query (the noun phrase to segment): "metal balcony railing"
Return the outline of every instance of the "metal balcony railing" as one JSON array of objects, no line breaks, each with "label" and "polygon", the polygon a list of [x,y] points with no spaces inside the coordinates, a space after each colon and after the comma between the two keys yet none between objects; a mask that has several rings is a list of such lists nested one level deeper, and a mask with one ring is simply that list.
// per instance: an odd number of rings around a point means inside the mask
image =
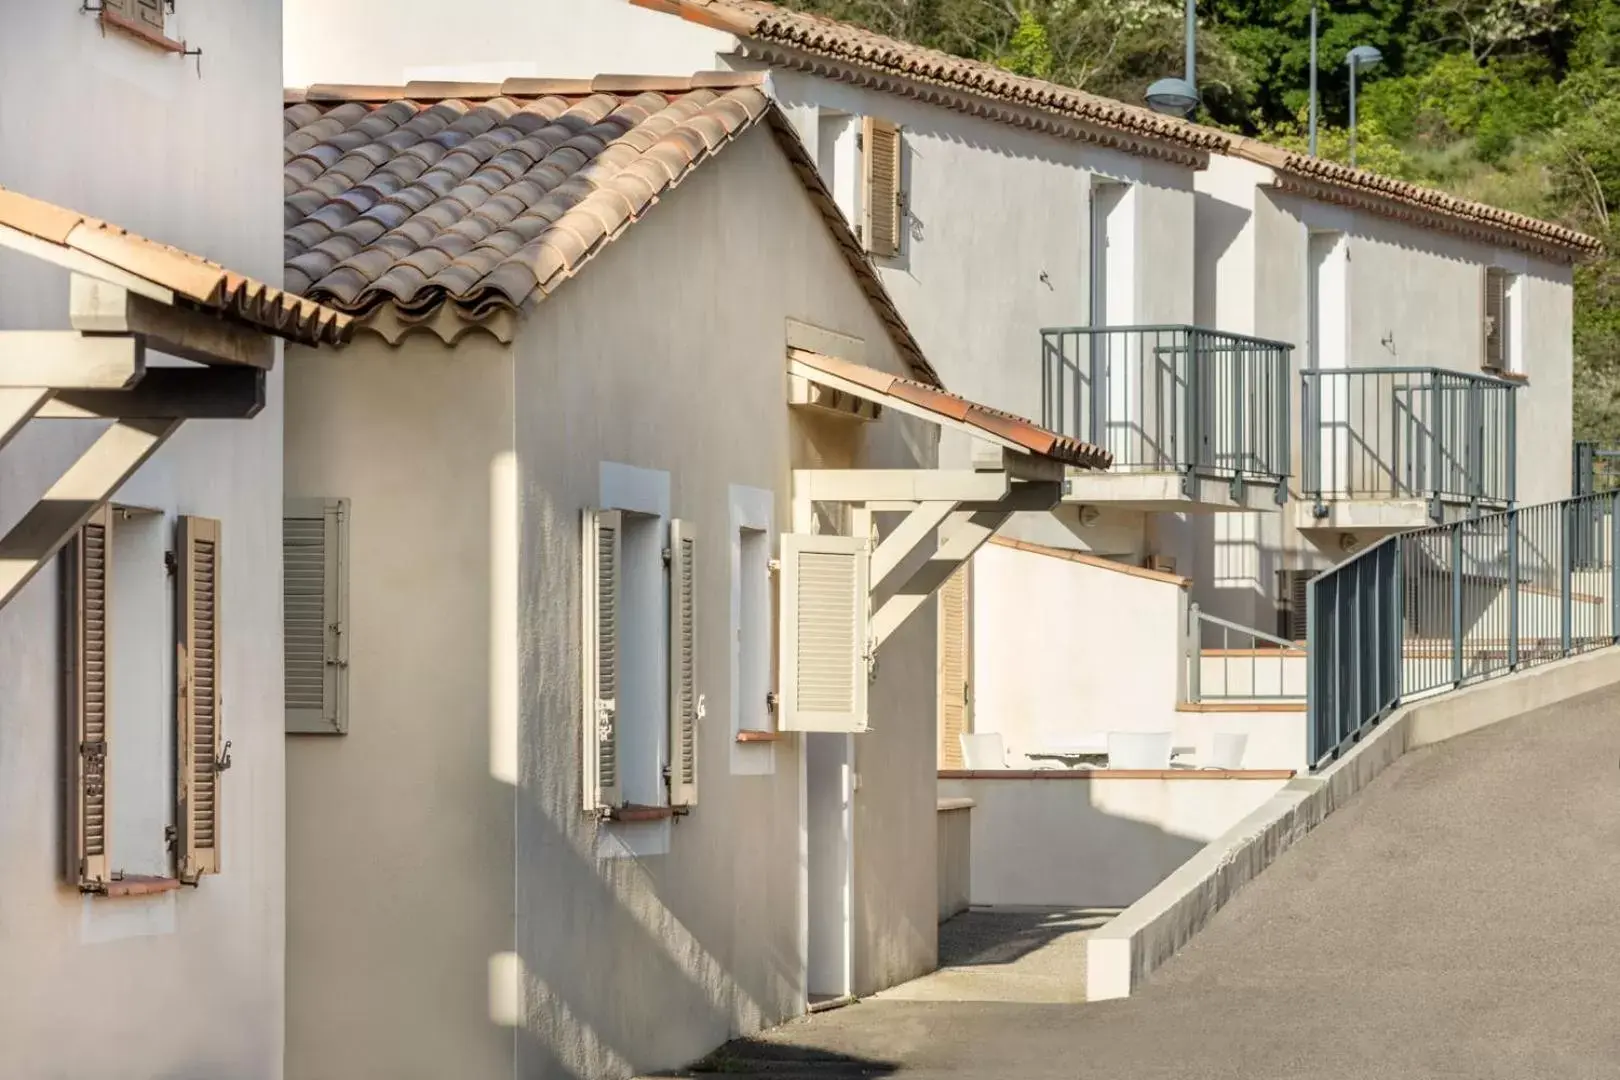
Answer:
[{"label": "metal balcony railing", "polygon": [[1190,494],[1198,478],[1229,480],[1236,497],[1247,484],[1275,485],[1279,503],[1286,497],[1290,445],[1288,376],[1291,345],[1189,326],[1043,328],[1042,332],[1043,422],[1053,430],[1112,451],[1115,472],[1177,472],[1183,476],[1183,490]]},{"label": "metal balcony railing", "polygon": [[1620,490],[1484,515],[1389,536],[1315,578],[1308,584],[1307,705],[1309,762],[1314,769],[1343,752],[1405,699],[1444,691],[1620,641]]},{"label": "metal balcony railing", "polygon": [[1515,498],[1515,384],[1491,377],[1429,368],[1358,368],[1303,371],[1301,408],[1302,435],[1301,494],[1315,500],[1320,516],[1326,516],[1326,504],[1334,501],[1418,498],[1428,501],[1431,518],[1440,521],[1444,504],[1466,504],[1474,510],[1511,505]]},{"label": "metal balcony railing", "polygon": [[1600,493],[1620,488],[1620,446],[1592,441],[1574,441],[1573,448],[1572,494],[1576,495]]}]

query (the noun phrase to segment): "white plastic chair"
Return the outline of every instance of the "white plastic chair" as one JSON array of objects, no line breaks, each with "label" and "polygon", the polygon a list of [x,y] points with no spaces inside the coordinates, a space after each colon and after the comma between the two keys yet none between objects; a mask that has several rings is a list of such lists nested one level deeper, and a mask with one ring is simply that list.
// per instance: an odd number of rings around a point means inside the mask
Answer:
[{"label": "white plastic chair", "polygon": [[1008,768],[1004,740],[999,732],[964,734],[958,735],[965,768],[969,770],[999,770]]},{"label": "white plastic chair", "polygon": [[1209,759],[1202,767],[1209,769],[1236,770],[1241,769],[1248,738],[1248,733],[1217,733],[1212,736],[1212,744]]},{"label": "white plastic chair", "polygon": [[1172,733],[1167,731],[1147,732],[1122,732],[1112,731],[1107,734],[1108,764],[1109,769],[1164,770],[1169,769],[1172,747]]}]

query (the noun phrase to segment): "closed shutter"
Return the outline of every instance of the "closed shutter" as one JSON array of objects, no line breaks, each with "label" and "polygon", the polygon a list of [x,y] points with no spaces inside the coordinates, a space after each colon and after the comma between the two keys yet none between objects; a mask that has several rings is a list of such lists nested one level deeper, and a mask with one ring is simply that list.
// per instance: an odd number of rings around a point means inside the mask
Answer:
[{"label": "closed shutter", "polygon": [[286,730],[292,733],[341,734],[348,730],[348,499],[289,499],[285,506],[283,524],[284,679]]},{"label": "closed shutter", "polygon": [[582,629],[583,674],[582,751],[584,772],[583,805],[588,812],[618,806],[622,800],[617,709],[619,690],[619,613],[622,519],[618,512],[587,510],[584,515],[582,574],[582,598],[584,614]]},{"label": "closed shutter", "polygon": [[1484,367],[1491,370],[1503,370],[1506,366],[1507,317],[1508,307],[1508,275],[1500,269],[1488,268],[1485,273],[1484,320]]},{"label": "closed shutter", "polygon": [[1316,572],[1308,569],[1285,569],[1278,571],[1279,585],[1279,606],[1278,635],[1291,641],[1298,642],[1306,640],[1308,633],[1307,585]]},{"label": "closed shutter", "polygon": [[704,710],[697,688],[696,593],[695,539],[691,522],[671,521],[671,555],[669,608],[670,676],[669,707],[670,801],[672,805],[695,805],[697,801],[697,746],[699,726]]},{"label": "closed shutter", "polygon": [[968,611],[970,587],[968,580],[969,564],[964,564],[942,586],[939,595],[940,614],[939,675],[939,764],[942,769],[964,769],[960,736],[970,733],[970,648]]},{"label": "closed shutter", "polygon": [[138,21],[160,33],[165,30],[164,15],[164,0],[134,0],[134,8],[136,17]]},{"label": "closed shutter", "polygon": [[867,251],[879,256],[892,256],[899,253],[902,221],[900,179],[901,161],[899,128],[892,123],[866,116],[863,120],[863,236]]},{"label": "closed shutter", "polygon": [[178,533],[179,579],[177,591],[177,758],[179,856],[181,881],[195,882],[199,875],[219,872],[220,866],[220,773],[228,758],[221,734],[220,698],[221,588],[221,550],[219,521],[188,516],[180,518]]},{"label": "closed shutter", "polygon": [[136,11],[137,0],[102,0],[101,10],[105,13],[131,19],[138,18]]},{"label": "closed shutter", "polygon": [[79,532],[66,559],[68,652],[68,746],[64,757],[68,763],[66,873],[69,882],[90,890],[104,887],[111,877],[108,855],[108,761],[109,739],[108,665],[112,516],[109,506],[99,506]]},{"label": "closed shutter", "polygon": [[867,539],[840,536],[791,534],[781,537],[781,662],[782,692],[780,729],[785,730],[860,732],[868,728],[867,693],[870,667],[869,546]]}]

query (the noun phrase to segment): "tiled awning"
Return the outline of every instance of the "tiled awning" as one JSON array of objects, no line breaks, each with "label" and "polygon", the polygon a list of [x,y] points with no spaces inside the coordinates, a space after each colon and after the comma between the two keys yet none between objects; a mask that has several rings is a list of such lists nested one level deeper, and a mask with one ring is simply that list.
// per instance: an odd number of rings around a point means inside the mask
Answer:
[{"label": "tiled awning", "polygon": [[1106,450],[1056,433],[1017,416],[976,403],[943,390],[842,359],[802,349],[789,350],[790,364],[802,367],[798,373],[814,382],[826,381],[830,385],[868,401],[944,424],[969,429],[970,433],[1013,449],[1082,469],[1103,470],[1112,466],[1112,455]]}]

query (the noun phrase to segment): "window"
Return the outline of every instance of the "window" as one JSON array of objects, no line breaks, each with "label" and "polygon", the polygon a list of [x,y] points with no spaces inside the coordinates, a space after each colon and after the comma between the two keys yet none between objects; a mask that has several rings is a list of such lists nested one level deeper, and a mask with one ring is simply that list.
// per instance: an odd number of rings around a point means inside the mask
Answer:
[{"label": "window", "polygon": [[698,682],[698,545],[690,523],[651,514],[617,510],[587,510],[584,515],[582,555],[583,754],[583,805],[589,811],[621,817],[623,812],[695,804],[697,796],[699,726],[705,710]]},{"label": "window", "polygon": [[734,657],[737,673],[737,732],[770,732],[774,729],[772,693],[772,632],[771,613],[773,587],[769,565],[768,533],[761,529],[743,527],[738,530],[738,570],[737,593],[738,611]]},{"label": "window", "polygon": [[1487,370],[1502,373],[1522,373],[1522,358],[1518,354],[1516,317],[1520,291],[1517,277],[1503,269],[1494,267],[1486,269],[1484,283],[1483,367]]},{"label": "window", "polygon": [[855,227],[860,220],[859,211],[860,164],[857,145],[860,140],[860,130],[855,118],[849,114],[822,109],[818,114],[817,147],[817,168],[845,219]]},{"label": "window", "polygon": [[172,52],[184,52],[186,47],[183,43],[173,40],[168,34],[166,26],[166,14],[171,11],[170,0],[102,0],[100,7],[100,21],[102,25],[128,34]]},{"label": "window", "polygon": [[287,733],[344,734],[348,729],[348,499],[288,499],[283,517],[284,687]]},{"label": "window", "polygon": [[171,551],[167,516],[153,509],[101,506],[91,516],[64,554],[66,654],[66,875],[69,882],[88,892],[118,894],[195,881],[220,869],[221,774],[229,764],[229,743],[222,739],[217,660],[223,631],[220,606],[221,534],[216,520],[183,516],[175,524]]},{"label": "window", "polygon": [[863,191],[862,238],[867,251],[877,256],[892,257],[900,253],[903,220],[901,182],[901,146],[900,129],[892,123],[869,116],[863,119],[862,137]]}]

